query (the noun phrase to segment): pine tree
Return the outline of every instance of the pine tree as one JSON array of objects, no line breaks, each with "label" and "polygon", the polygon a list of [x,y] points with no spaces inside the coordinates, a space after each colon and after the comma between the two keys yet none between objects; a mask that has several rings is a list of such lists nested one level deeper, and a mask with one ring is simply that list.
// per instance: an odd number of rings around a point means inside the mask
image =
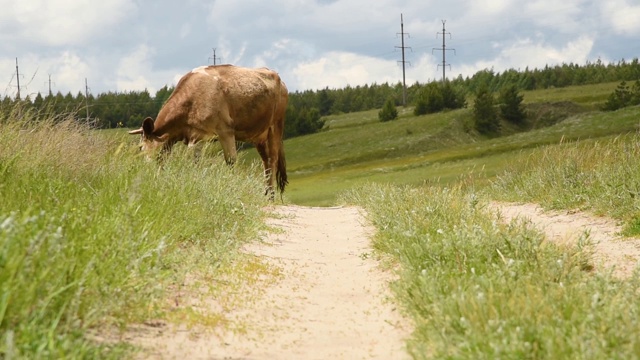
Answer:
[{"label": "pine tree", "polygon": [[379,120],[383,122],[384,122],[396,119],[398,116],[398,112],[396,108],[395,101],[392,97],[389,97],[385,103],[383,108],[382,109],[378,114]]},{"label": "pine tree", "polygon": [[500,124],[494,105],[494,100],[493,96],[486,85],[481,85],[477,91],[473,109],[476,130],[483,134],[498,134],[500,131]]},{"label": "pine tree", "polygon": [[420,94],[419,98],[414,109],[414,115],[420,115],[438,112],[444,110],[444,101],[441,88],[437,83],[430,83],[424,87]]},{"label": "pine tree", "polygon": [[524,96],[519,93],[517,87],[514,85],[508,85],[501,90],[500,97],[500,114],[503,119],[517,125],[524,125],[526,118],[526,114],[522,103]]}]

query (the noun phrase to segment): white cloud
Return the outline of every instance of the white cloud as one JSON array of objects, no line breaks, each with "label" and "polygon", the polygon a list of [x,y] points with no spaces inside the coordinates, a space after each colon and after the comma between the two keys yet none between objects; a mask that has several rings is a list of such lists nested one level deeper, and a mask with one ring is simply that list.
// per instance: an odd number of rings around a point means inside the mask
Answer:
[{"label": "white cloud", "polygon": [[602,8],[602,12],[605,17],[605,21],[614,29],[616,33],[626,35],[632,35],[637,34],[640,30],[640,4],[629,4],[627,0],[610,0],[601,3]]},{"label": "white cloud", "polygon": [[464,64],[460,73],[464,76],[471,76],[480,70],[487,69],[493,69],[498,72],[500,72],[510,69],[515,69],[524,70],[527,66],[531,69],[536,68],[543,68],[546,64],[551,66],[565,63],[584,64],[588,59],[594,43],[593,38],[586,36],[582,36],[567,43],[561,47],[554,47],[541,41],[534,41],[530,39],[522,39],[515,43],[503,46],[497,58],[479,60],[471,64]]},{"label": "white cloud", "polygon": [[301,63],[295,67],[291,73],[293,78],[291,82],[295,84],[294,88],[304,89],[341,88],[347,85],[354,86],[375,83],[382,83],[386,82],[397,83],[400,78],[398,75],[399,69],[395,61],[389,61],[377,59],[372,57],[360,56],[356,54],[339,52],[330,52],[315,60]]},{"label": "white cloud", "polygon": [[[83,88],[86,79],[90,73],[90,65],[81,59],[79,55],[73,52],[65,51],[48,66],[48,74],[54,74],[55,88],[66,89],[77,89],[77,91],[71,93],[74,95]],[[56,93],[54,88],[54,93]]]},{"label": "white cloud", "polygon": [[[1,0],[0,5],[1,10],[0,22],[8,25],[0,28],[4,32],[10,28],[12,36],[34,44],[49,46],[74,45],[84,44],[93,37],[112,32],[112,27],[127,16],[135,14],[135,5],[131,0],[88,1],[84,0],[33,0],[23,1]],[[7,39],[7,34],[0,39]]]},{"label": "white cloud", "polygon": [[157,90],[149,79],[152,75],[152,64],[151,59],[154,54],[154,50],[144,44],[139,46],[135,51],[122,59],[118,66],[116,83],[118,91],[131,90],[142,90],[146,89],[153,93]]}]

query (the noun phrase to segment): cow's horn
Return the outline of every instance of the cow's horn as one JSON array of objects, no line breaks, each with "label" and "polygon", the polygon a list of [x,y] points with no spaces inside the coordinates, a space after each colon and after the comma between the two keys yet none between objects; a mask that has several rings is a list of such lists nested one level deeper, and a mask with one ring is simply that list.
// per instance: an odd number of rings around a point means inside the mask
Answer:
[{"label": "cow's horn", "polygon": [[128,132],[129,134],[134,135],[141,134],[143,133],[143,129],[141,128],[134,130]]}]

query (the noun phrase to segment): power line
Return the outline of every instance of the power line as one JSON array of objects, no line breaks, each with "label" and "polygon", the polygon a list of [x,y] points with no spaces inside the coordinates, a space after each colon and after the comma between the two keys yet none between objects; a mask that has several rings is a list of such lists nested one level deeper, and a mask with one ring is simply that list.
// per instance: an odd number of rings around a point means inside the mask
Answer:
[{"label": "power line", "polygon": [[409,34],[404,32],[403,18],[403,14],[401,12],[401,32],[396,34],[401,36],[401,46],[397,46],[394,48],[400,48],[402,51],[402,60],[398,62],[402,63],[403,75],[403,106],[406,106],[406,72],[405,65],[408,61],[405,61],[405,49],[407,48],[411,49],[410,47],[406,47],[404,43],[405,35],[409,36]]},{"label": "power line", "polygon": [[443,84],[446,80],[446,66],[450,66],[451,65],[446,63],[446,51],[449,50],[453,50],[455,55],[455,49],[447,49],[446,46],[446,35],[449,35],[450,39],[451,37],[451,33],[446,32],[445,26],[446,20],[442,20],[443,28],[441,34],[440,32],[435,36],[442,35],[442,47],[440,48],[433,48],[432,50],[432,54],[434,50],[441,50],[442,52],[442,64],[437,67],[442,66],[443,76],[443,80],[442,78]]}]

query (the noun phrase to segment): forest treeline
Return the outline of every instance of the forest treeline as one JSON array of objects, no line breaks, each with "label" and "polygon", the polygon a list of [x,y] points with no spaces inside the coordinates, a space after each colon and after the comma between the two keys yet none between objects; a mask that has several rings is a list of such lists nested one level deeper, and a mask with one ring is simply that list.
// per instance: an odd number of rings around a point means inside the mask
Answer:
[{"label": "forest treeline", "polygon": [[[541,69],[510,69],[503,72],[497,72],[490,69],[481,70],[470,77],[458,77],[447,82],[457,95],[474,94],[479,90],[497,93],[507,86],[514,86],[519,90],[529,90],[592,84],[617,81],[635,81],[640,79],[640,64],[637,57],[632,60],[606,64],[600,60],[580,65],[572,63],[545,67]],[[138,128],[145,116],[155,117],[166,100],[173,91],[173,87],[165,86],[152,95],[149,91],[109,92],[96,95],[89,94],[87,98],[81,91],[76,94],[40,94],[20,100],[22,110],[33,110],[56,114],[74,112],[80,118],[89,118],[98,128],[114,128],[119,127]],[[328,115],[361,111],[382,108],[390,98],[396,105],[402,105],[403,93],[403,85],[399,82],[395,84],[384,83],[350,86],[340,89],[329,89],[298,91],[290,93],[285,125],[285,137],[289,138],[319,131],[324,125],[323,117]],[[407,87],[406,98],[408,106],[424,105],[426,89],[436,81],[428,83],[414,83]],[[17,100],[5,96],[0,105],[0,114],[14,110]]]}]

